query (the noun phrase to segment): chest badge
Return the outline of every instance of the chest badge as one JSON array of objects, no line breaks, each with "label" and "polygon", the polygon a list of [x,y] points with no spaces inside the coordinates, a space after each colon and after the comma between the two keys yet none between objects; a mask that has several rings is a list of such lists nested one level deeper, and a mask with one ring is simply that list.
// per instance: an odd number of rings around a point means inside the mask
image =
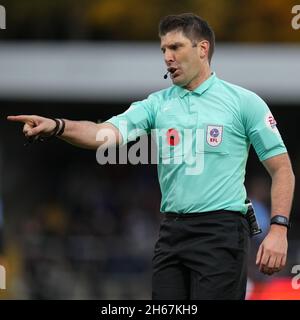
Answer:
[{"label": "chest badge", "polygon": [[222,142],[223,134],[223,126],[213,125],[208,125],[207,128],[206,138],[207,142],[210,146],[216,147],[217,146]]}]

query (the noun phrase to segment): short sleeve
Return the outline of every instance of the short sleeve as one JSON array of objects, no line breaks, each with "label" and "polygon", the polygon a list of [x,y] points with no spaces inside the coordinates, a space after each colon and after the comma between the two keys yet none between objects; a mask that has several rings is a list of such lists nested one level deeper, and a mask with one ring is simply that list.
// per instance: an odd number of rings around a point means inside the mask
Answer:
[{"label": "short sleeve", "polygon": [[245,98],[243,104],[243,121],[245,126],[245,130],[247,135],[257,154],[260,160],[263,161],[271,157],[287,152],[287,151],[281,136],[278,130],[276,121],[273,116],[269,108],[265,102],[259,97],[253,93],[249,93]]},{"label": "short sleeve", "polygon": [[155,106],[156,100],[151,94],[146,100],[139,101],[132,103],[130,107],[123,113],[113,117],[104,122],[112,123],[119,130],[123,139],[122,145],[135,140],[139,137],[145,134],[149,134],[154,124],[154,120]]}]

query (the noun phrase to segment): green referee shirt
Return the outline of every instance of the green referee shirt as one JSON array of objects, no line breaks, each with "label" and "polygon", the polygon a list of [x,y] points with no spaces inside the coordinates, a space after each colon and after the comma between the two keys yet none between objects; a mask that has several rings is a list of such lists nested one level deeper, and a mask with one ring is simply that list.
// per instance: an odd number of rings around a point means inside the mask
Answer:
[{"label": "green referee shirt", "polygon": [[146,133],[152,133],[155,137],[158,147],[158,174],[162,195],[161,212],[175,212],[185,214],[196,212],[212,211],[221,209],[246,212],[245,200],[246,196],[246,191],[244,186],[245,168],[250,145],[252,144],[260,160],[264,160],[287,151],[276,126],[276,122],[265,102],[253,92],[221,80],[213,73],[209,78],[193,91],[188,90],[175,86],[153,93],[145,100],[133,103],[128,110],[106,121],[119,128],[123,138],[123,145]]}]

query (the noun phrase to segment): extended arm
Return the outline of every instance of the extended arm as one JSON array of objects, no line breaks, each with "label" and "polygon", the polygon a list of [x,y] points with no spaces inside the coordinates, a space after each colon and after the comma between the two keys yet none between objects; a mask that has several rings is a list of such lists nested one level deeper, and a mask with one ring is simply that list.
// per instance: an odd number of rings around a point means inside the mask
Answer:
[{"label": "extended arm", "polygon": [[[65,120],[65,126],[64,133],[59,137],[63,140],[78,147],[89,149],[96,149],[108,139],[113,144],[122,144],[122,137],[118,129],[110,123],[105,123],[99,124],[87,121],[77,121]],[[15,121],[24,123],[23,131],[26,137],[47,136],[51,135],[56,125],[55,121],[52,119],[42,117],[34,115],[20,115],[18,116],[9,116],[7,119],[11,121]],[[101,136],[106,138],[105,140],[101,139],[96,139],[101,129]]]}]

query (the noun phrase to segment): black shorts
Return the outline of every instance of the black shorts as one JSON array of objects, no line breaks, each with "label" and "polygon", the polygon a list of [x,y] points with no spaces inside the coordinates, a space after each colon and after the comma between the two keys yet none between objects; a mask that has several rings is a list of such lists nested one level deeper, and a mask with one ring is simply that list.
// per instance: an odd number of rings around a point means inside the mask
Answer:
[{"label": "black shorts", "polygon": [[245,299],[247,278],[247,264],[249,248],[249,227],[245,218],[238,212],[220,210],[215,212],[201,213],[194,216],[182,217],[176,214],[166,214],[161,223],[158,241],[155,246],[153,261],[152,297],[156,300],[165,299],[212,299]]}]

